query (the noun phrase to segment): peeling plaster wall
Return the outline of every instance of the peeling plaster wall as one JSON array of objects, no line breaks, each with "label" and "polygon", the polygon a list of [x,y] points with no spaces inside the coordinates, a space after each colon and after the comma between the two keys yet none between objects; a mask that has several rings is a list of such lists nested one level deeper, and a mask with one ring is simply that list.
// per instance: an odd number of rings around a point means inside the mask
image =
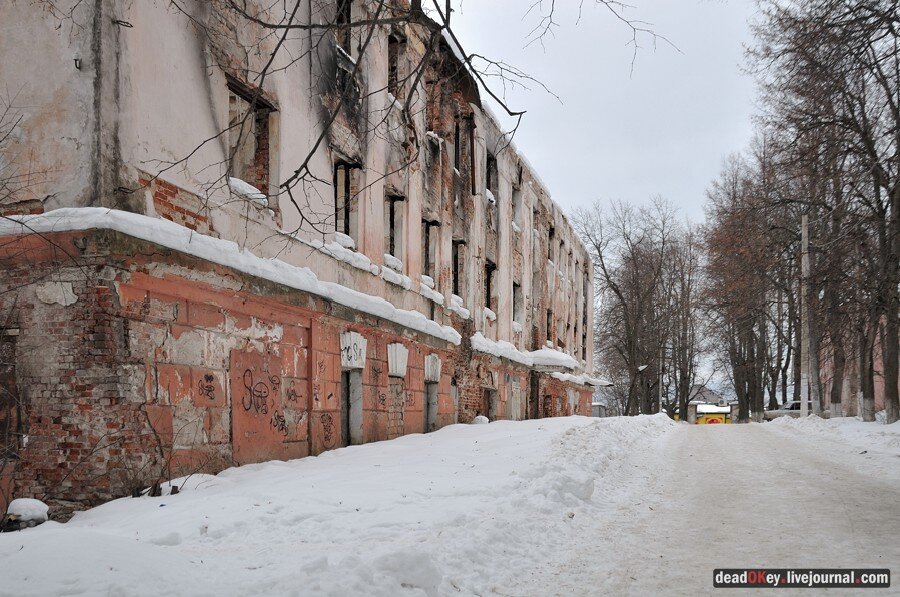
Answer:
[{"label": "peeling plaster wall", "polygon": [[[3,84],[3,105],[9,100],[13,107],[1,126],[21,120],[12,132],[10,142],[0,148],[0,176],[31,174],[30,184],[9,201],[0,206],[0,214],[36,213],[62,206],[82,206],[91,204],[94,192],[91,186],[92,165],[95,160],[94,66],[96,61],[92,30],[95,1],[78,3],[74,0],[55,2],[61,12],[57,17],[27,0],[6,0],[0,7],[0,77]],[[74,7],[71,18],[64,16]],[[76,66],[76,57],[80,62],[80,71]]]}]

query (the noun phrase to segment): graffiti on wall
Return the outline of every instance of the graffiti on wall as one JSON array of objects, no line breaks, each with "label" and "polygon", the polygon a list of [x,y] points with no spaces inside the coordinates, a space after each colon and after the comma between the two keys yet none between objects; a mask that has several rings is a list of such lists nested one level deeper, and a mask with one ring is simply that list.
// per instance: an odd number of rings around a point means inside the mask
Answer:
[{"label": "graffiti on wall", "polygon": [[291,402],[298,402],[299,397],[294,380],[291,380],[288,386],[286,393],[286,399]]},{"label": "graffiti on wall", "polygon": [[200,396],[206,398],[211,401],[215,401],[215,387],[214,383],[215,377],[211,374],[207,373],[202,378],[198,380],[198,389]]},{"label": "graffiti on wall", "polygon": [[253,411],[258,414],[268,414],[268,399],[270,392],[269,386],[263,381],[255,381],[252,369],[246,369],[243,375],[244,394],[242,400],[242,404],[245,411]]},{"label": "graffiti on wall", "polygon": [[326,412],[322,415],[321,420],[323,435],[323,442],[326,448],[333,448],[335,444],[335,438],[334,419],[332,415]]},{"label": "graffiti on wall", "polygon": [[354,340],[341,348],[341,358],[343,363],[357,363],[364,357],[363,349],[359,344],[359,343]]},{"label": "graffiti on wall", "polygon": [[285,437],[289,435],[288,426],[285,416],[277,410],[274,412],[270,423],[273,428],[280,433]]}]

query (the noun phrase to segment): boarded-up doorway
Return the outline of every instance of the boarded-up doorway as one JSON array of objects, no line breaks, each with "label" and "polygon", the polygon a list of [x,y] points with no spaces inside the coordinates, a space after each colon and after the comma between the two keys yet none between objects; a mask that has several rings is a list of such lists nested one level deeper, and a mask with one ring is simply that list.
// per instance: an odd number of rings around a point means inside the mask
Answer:
[{"label": "boarded-up doorway", "polygon": [[389,386],[388,407],[388,439],[393,439],[404,435],[404,413],[407,394],[405,385],[405,381],[401,378],[390,378]]}]

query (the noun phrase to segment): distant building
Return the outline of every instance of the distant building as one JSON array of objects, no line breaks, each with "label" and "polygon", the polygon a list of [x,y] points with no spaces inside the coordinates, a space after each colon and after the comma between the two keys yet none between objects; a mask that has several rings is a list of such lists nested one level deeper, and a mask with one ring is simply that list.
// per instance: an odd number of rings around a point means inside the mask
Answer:
[{"label": "distant building", "polygon": [[689,395],[689,402],[697,404],[706,404],[723,405],[727,403],[724,398],[720,393],[713,390],[704,385],[696,384],[691,389]]}]

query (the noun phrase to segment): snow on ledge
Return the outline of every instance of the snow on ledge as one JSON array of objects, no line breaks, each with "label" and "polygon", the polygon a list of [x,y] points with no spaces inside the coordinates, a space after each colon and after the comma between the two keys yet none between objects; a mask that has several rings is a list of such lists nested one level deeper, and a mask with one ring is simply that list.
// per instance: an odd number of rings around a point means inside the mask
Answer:
[{"label": "snow on ledge", "polygon": [[381,277],[387,282],[401,287],[407,290],[412,289],[412,280],[407,276],[399,273],[389,267],[386,266],[381,268]]},{"label": "snow on ledge", "polygon": [[401,272],[403,268],[403,264],[400,259],[390,254],[386,253],[383,256],[383,261],[385,266],[392,269],[396,272]]},{"label": "snow on ledge", "polygon": [[499,357],[531,367],[540,366],[558,367],[570,369],[575,369],[577,363],[575,359],[559,351],[548,349],[526,352],[520,351],[510,342],[501,340],[495,341],[485,338],[481,332],[476,332],[471,339],[472,348],[477,351]]},{"label": "snow on ledge", "polygon": [[335,242],[344,248],[351,250],[356,250],[356,244],[353,238],[347,235],[340,232],[334,232]]},{"label": "snow on ledge", "polygon": [[294,234],[293,238],[298,241],[311,247],[324,254],[358,269],[365,271],[377,276],[380,272],[380,267],[372,262],[366,255],[346,247],[339,242],[324,243],[318,239],[308,240],[302,238]]},{"label": "snow on ledge", "polygon": [[561,367],[574,370],[578,364],[576,359],[571,356],[560,351],[548,348],[537,350],[528,353],[533,360],[535,366],[542,366]]},{"label": "snow on ledge", "polygon": [[439,305],[443,306],[444,302],[444,295],[430,287],[423,281],[419,287],[419,293],[423,296],[435,303]]},{"label": "snow on ledge", "polygon": [[554,378],[562,381],[574,383],[580,385],[599,387],[609,387],[615,385],[611,382],[603,379],[590,376],[586,374],[576,375],[565,373],[554,372],[549,375]]},{"label": "snow on ledge", "polygon": [[230,177],[228,178],[229,186],[233,192],[268,207],[268,198],[264,193],[252,185],[238,178]]},{"label": "snow on ledge", "polygon": [[64,232],[95,229],[109,229],[181,252],[267,280],[319,296],[325,299],[458,345],[462,342],[459,333],[451,327],[438,324],[419,312],[399,309],[383,298],[362,293],[338,284],[319,280],[315,273],[308,268],[295,266],[278,259],[262,258],[230,241],[203,235],[169,221],[128,212],[103,208],[88,207],[84,208],[64,208],[37,215],[13,216],[0,220],[0,235]]},{"label": "snow on ledge", "polygon": [[464,320],[468,320],[471,316],[470,311],[463,306],[463,298],[457,295],[453,294],[451,296],[450,303],[447,309],[455,314]]},{"label": "snow on ledge", "polygon": [[497,316],[495,312],[491,309],[488,307],[484,307],[483,312],[486,319],[490,321],[494,322],[497,320]]}]

